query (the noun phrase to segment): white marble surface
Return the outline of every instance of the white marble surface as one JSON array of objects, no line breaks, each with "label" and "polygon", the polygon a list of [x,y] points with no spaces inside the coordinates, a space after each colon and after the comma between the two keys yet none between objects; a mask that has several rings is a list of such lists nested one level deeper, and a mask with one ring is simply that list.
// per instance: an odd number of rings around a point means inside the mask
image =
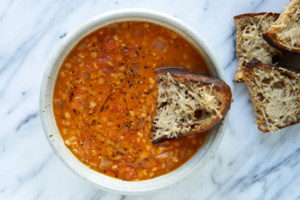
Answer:
[{"label": "white marble surface", "polygon": [[[233,21],[233,16],[242,13],[267,11],[280,12],[284,9],[280,5],[287,5],[289,0],[233,0],[229,1],[219,0],[187,0],[183,1],[167,0],[153,0],[149,1],[131,0],[102,0],[97,1],[87,0],[83,1],[75,0],[45,0],[41,1],[27,0],[0,0],[0,7],[0,182],[0,199],[93,199],[110,200],[127,199],[173,199],[208,199],[300,199],[300,142],[299,125],[294,126],[272,134],[265,134],[259,131],[254,123],[254,115],[245,84],[235,84],[231,81],[237,66],[237,59],[235,55],[235,27]],[[228,127],[224,138],[213,159],[195,176],[179,186],[164,192],[148,196],[125,196],[107,193],[91,186],[77,177],[64,166],[53,153],[44,135],[39,114],[39,92],[42,75],[47,62],[53,52],[66,34],[70,33],[73,29],[88,19],[105,12],[124,8],[145,8],[160,11],[176,17],[196,29],[208,42],[215,51],[224,67],[233,93],[234,102],[231,110]]]}]

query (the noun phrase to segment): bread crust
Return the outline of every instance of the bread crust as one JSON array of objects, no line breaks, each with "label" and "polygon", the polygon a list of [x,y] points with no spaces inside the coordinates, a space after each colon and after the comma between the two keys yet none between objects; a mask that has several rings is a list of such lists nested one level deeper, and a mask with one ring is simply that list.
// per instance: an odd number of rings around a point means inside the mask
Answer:
[{"label": "bread crust", "polygon": [[267,12],[262,12],[258,13],[247,13],[234,16],[234,20],[237,20],[244,17],[254,17],[256,16],[263,15],[267,14],[267,16],[271,16],[272,15],[276,18],[278,18],[280,14],[281,13]]},{"label": "bread crust", "polygon": [[[182,68],[174,67],[169,67],[167,68],[160,68],[156,70],[156,75],[163,76],[167,76],[168,72],[174,79],[180,80],[186,82],[196,83],[200,85],[198,86],[214,85],[214,90],[216,90],[221,94],[223,98],[223,102],[222,107],[220,111],[223,117],[222,118],[216,117],[214,121],[211,124],[200,130],[189,131],[189,132],[178,134],[178,138],[184,137],[201,133],[209,130],[213,127],[222,122],[228,111],[230,109],[232,97],[232,93],[230,87],[222,80],[209,77],[195,73],[184,70]],[[154,144],[159,142],[165,139],[167,139],[167,135],[152,141],[153,143]]]},{"label": "bread crust", "polygon": [[[275,30],[277,29],[271,28],[268,32],[264,33],[263,32],[263,37],[269,44],[271,46],[280,50],[294,54],[300,54],[300,47],[296,48],[297,47],[289,47],[285,45],[284,45],[282,41],[278,39],[278,31]],[[296,22],[292,22],[293,18],[292,14],[296,14],[294,13],[297,12],[297,6],[299,6],[300,1],[298,0],[291,0],[291,1],[289,4],[279,17],[274,24],[275,25],[280,25],[284,24],[287,25],[289,22],[294,23],[293,26],[297,26],[297,23],[299,23],[298,19],[297,20]],[[279,30],[285,31],[283,30],[288,30],[290,29],[286,27]],[[289,20],[285,23],[285,19],[286,21],[287,19]],[[297,18],[299,18],[298,14],[297,17]]]},{"label": "bread crust", "polygon": [[289,66],[284,66],[280,65],[282,66],[270,65],[264,64],[260,61],[257,59],[255,58],[251,60],[252,61],[246,62],[244,60],[243,66],[247,67],[247,71],[252,70],[257,66],[259,65],[265,67],[263,68],[273,69],[282,73],[284,73],[286,70],[287,69],[292,72],[299,73],[300,75],[300,70]]},{"label": "bread crust", "polygon": [[[245,66],[246,70],[247,71],[245,75],[247,79],[247,73],[252,74],[255,68],[261,67],[267,69],[271,70],[275,70],[283,74],[287,73],[287,70],[290,72],[288,73],[292,72],[300,74],[300,70],[293,68],[294,67],[284,66],[285,67],[270,65],[264,64],[260,61],[254,58],[251,61],[242,63],[244,64],[242,65]],[[271,131],[266,127],[265,127],[258,125],[258,129],[266,133]],[[293,122],[290,124],[286,126],[277,127],[279,128],[277,129],[282,129],[299,123],[299,121],[295,122]],[[250,91],[249,89],[249,93],[251,97],[252,97]],[[300,94],[297,96],[297,100],[299,100],[298,98]],[[252,103],[254,103],[252,98],[251,99]],[[247,86],[249,87],[247,83],[246,81]]]},{"label": "bread crust", "polygon": [[274,35],[274,34],[273,30],[268,31],[270,32],[263,33],[263,38],[264,38],[266,42],[268,42],[269,45],[282,51],[288,52],[294,54],[300,54],[300,49],[290,49],[287,47],[283,45],[278,41],[276,39]]}]

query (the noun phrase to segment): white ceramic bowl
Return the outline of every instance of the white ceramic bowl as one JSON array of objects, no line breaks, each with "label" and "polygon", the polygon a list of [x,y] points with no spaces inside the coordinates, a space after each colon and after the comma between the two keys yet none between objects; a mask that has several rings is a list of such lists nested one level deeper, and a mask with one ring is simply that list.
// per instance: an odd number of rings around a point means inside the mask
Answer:
[{"label": "white ceramic bowl", "polygon": [[145,21],[158,24],[168,28],[180,34],[196,48],[202,56],[206,63],[213,77],[219,78],[227,82],[224,71],[216,55],[206,42],[197,32],[187,25],[174,17],[155,11],[139,9],[128,9],[124,10],[119,10],[103,14],[95,17],[87,21],[66,36],[54,53],[47,65],[41,85],[40,98],[40,114],[44,131],[50,145],[55,153],[66,166],[77,175],[94,186],[103,190],[120,194],[133,195],[149,194],[165,190],[181,183],[202,168],[212,157],[219,145],[223,137],[226,128],[228,117],[228,113],[222,123],[211,130],[202,148],[185,164],[176,170],[165,175],[148,180],[137,182],[129,182],[116,179],[106,176],[90,169],[80,162],[70,151],[65,145],[57,128],[53,113],[52,101],[55,82],[59,69],[63,61],[69,52],[82,38],[95,30],[112,23],[123,21]]}]

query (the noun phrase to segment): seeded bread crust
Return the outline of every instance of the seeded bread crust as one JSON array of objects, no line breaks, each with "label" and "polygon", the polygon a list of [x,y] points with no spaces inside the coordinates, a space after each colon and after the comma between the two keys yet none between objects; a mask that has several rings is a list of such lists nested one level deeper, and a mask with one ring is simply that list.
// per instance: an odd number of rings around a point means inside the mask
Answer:
[{"label": "seeded bread crust", "polygon": [[[168,68],[163,68],[156,70],[157,79],[159,88],[158,103],[156,111],[156,117],[154,118],[151,138],[154,144],[168,138],[172,138],[176,137],[178,138],[201,133],[207,131],[222,121],[230,108],[232,97],[231,89],[224,81],[217,79],[186,71],[180,68],[170,67]],[[215,107],[214,107],[208,103],[214,104],[216,101],[221,103]],[[173,86],[179,91],[168,91]],[[184,98],[180,103],[180,91]],[[199,112],[200,109],[202,115],[198,116],[194,113]],[[208,99],[207,105],[203,105],[203,102],[206,103],[205,99]],[[197,101],[198,97],[203,101],[202,103]],[[197,108],[191,109],[195,103]],[[186,110],[181,108],[185,106],[189,108]],[[176,120],[176,128],[172,123]],[[185,112],[192,112],[191,116]],[[172,121],[168,121],[171,115]],[[182,104],[177,106],[173,103]],[[191,119],[193,116],[198,118]],[[177,130],[172,132],[173,128]]]},{"label": "seeded bread crust", "polygon": [[252,58],[256,58],[266,64],[270,64],[275,63],[280,60],[283,56],[282,52],[272,47],[263,39],[262,34],[270,29],[272,24],[276,21],[280,14],[276,13],[266,12],[260,13],[250,13],[238,15],[234,17],[234,19],[237,29],[236,36],[237,34],[236,46],[237,56],[239,60],[238,67],[235,76],[234,82],[244,82],[243,74],[245,70],[244,71],[243,62],[245,61],[249,62]]},{"label": "seeded bread crust", "polygon": [[300,24],[299,26],[300,21],[299,17],[300,13],[300,0],[292,0],[276,21],[272,26],[272,28],[267,32],[263,34],[264,39],[272,46],[283,51],[286,51],[295,54],[299,54],[300,52]]},{"label": "seeded bread crust", "polygon": [[288,67],[283,68],[278,66],[267,65],[262,63],[258,59],[254,59],[249,62],[244,62],[244,65],[247,69],[245,73],[245,82],[248,88],[254,110],[256,117],[256,122],[259,130],[266,132],[273,132],[286,127],[299,123],[300,117],[299,115],[300,111],[300,102],[297,100],[300,92],[300,71],[294,68]]}]

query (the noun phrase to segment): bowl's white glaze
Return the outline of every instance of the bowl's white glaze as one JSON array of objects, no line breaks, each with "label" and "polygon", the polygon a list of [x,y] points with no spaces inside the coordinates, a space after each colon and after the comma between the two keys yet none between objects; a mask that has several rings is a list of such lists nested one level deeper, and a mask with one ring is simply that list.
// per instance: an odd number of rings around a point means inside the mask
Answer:
[{"label": "bowl's white glaze", "polygon": [[206,63],[213,77],[219,78],[227,82],[224,71],[216,55],[206,42],[197,32],[187,25],[174,17],[155,11],[139,9],[128,9],[124,10],[119,10],[103,14],[95,17],[85,22],[69,34],[65,38],[56,50],[49,61],[45,71],[41,86],[40,97],[40,114],[44,131],[49,143],[57,156],[70,170],[83,179],[95,186],[105,191],[129,195],[136,195],[149,194],[165,190],[181,183],[202,168],[212,157],[219,145],[223,137],[226,128],[228,117],[228,113],[222,123],[211,130],[202,148],[186,163],[181,167],[174,171],[165,175],[149,180],[137,182],[129,182],[123,181],[106,176],[90,169],[80,162],[69,150],[64,144],[59,132],[54,118],[52,104],[53,92],[56,78],[60,67],[63,61],[69,52],[77,43],[81,39],[88,34],[99,28],[115,22],[126,21],[145,21],[159,24],[172,30],[180,34],[196,48],[202,56]]}]

